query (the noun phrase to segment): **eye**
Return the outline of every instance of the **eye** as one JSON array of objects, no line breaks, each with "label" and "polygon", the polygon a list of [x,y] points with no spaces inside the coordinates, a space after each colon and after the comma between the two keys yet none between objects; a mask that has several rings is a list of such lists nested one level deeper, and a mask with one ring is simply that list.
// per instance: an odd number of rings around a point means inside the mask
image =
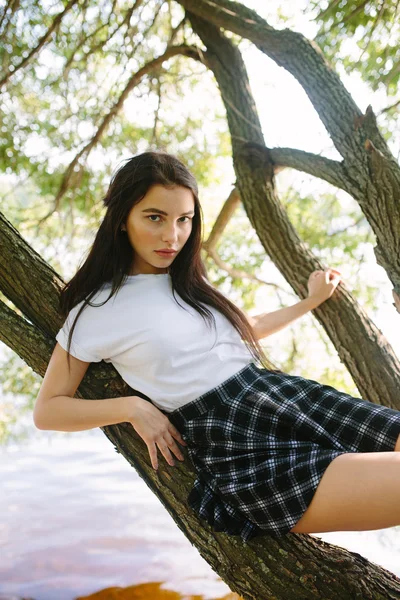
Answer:
[{"label": "eye", "polygon": [[[153,217],[157,217],[161,218],[160,215],[150,215],[146,218],[151,219]],[[179,219],[186,219],[191,220],[190,217],[186,216],[184,216]],[[156,222],[152,220],[151,222]],[[184,222],[188,222],[186,221],[181,221]],[[158,222],[160,221],[157,221],[157,223]]]}]

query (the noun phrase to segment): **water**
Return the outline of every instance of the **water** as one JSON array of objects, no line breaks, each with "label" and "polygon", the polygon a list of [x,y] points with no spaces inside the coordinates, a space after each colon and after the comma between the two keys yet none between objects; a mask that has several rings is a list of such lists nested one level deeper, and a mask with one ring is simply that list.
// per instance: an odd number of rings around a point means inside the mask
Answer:
[{"label": "water", "polygon": [[[177,591],[183,599],[196,594],[205,599],[237,598],[184,536],[163,506],[129,464],[114,448],[99,428],[91,431],[71,433],[35,431],[27,442],[0,449],[0,475],[3,492],[0,497],[0,595],[26,596],[38,600],[73,600],[78,596],[87,595],[111,586],[129,586],[152,582],[162,582],[162,588]],[[400,576],[400,527],[370,532],[336,532],[315,535],[329,542],[355,551]],[[155,596],[151,593],[148,598],[154,600]]]},{"label": "water", "polygon": [[163,588],[174,590],[184,595],[201,594],[208,599],[220,598],[230,592],[229,588],[216,574],[178,528],[167,511],[129,464],[114,448],[101,431],[97,430],[71,433],[45,432],[23,445],[0,449],[0,474],[3,492],[0,498],[0,594],[27,596],[39,600],[72,600],[77,596],[92,593],[110,586],[125,586],[147,582],[163,581]]}]

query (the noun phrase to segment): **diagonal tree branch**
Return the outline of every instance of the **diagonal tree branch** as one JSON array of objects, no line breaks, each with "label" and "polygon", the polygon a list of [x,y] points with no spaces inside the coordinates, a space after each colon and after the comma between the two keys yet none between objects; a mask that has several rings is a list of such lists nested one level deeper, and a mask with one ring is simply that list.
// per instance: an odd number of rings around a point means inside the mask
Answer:
[{"label": "diagonal tree branch", "polygon": [[364,47],[358,59],[360,63],[365,54],[372,40],[373,36],[375,30],[378,25],[383,13],[385,6],[385,0],[381,0],[380,6],[376,17],[373,23],[369,33],[367,41],[364,45]]},{"label": "diagonal tree branch", "polygon": [[0,81],[0,88],[7,83],[9,79],[13,76],[20,70],[25,67],[42,48],[47,42],[50,38],[53,33],[57,28],[60,24],[62,20],[69,11],[77,4],[79,0],[69,0],[69,1],[64,10],[57,15],[54,19],[50,27],[40,39],[38,43],[31,51],[21,62],[14,66],[14,70],[9,70],[6,74]]},{"label": "diagonal tree branch", "polygon": [[208,251],[215,249],[216,246],[219,240],[235,212],[241,203],[240,196],[236,187],[234,187],[230,193],[215,221],[207,240],[203,244],[204,249]]},{"label": "diagonal tree branch", "polygon": [[[215,532],[189,508],[187,501],[196,473],[188,458],[187,449],[181,448],[186,460],[171,467],[161,456],[159,469],[156,473],[151,466],[146,445],[129,422],[101,428],[116,449],[134,468],[168,511],[180,529],[210,565],[232,589],[248,600],[259,598],[306,598],[310,600],[320,600],[322,589],[324,600],[346,600],[350,597],[356,597],[359,591],[359,581],[363,581],[363,599],[368,600],[387,600],[389,589],[395,598],[400,593],[400,580],[391,573],[357,554],[305,534],[291,534],[281,538],[264,534],[245,544],[238,537]],[[6,343],[37,373],[43,377],[55,343],[54,337],[63,320],[58,312],[60,278],[54,270],[34,252],[0,212],[0,290],[23,314],[23,317],[0,301],[0,340]],[[75,396],[89,400],[129,395],[144,395],[126,385],[112,365],[102,362],[91,364]]]},{"label": "diagonal tree branch", "polygon": [[[335,147],[345,160],[353,162],[354,156],[358,155],[358,168],[363,170],[364,179],[368,174],[367,159],[363,151],[366,135],[362,128],[355,128],[355,120],[361,117],[362,113],[334,70],[327,62],[318,46],[305,38],[302,34],[287,29],[279,30],[273,28],[253,10],[237,2],[229,0],[177,0],[185,9],[215,25],[231,31],[253,42],[255,46],[292,74],[296,78],[307,94],[334,143]],[[386,142],[377,128],[373,140],[376,147],[390,155]]]},{"label": "diagonal tree branch", "polygon": [[125,101],[130,93],[140,82],[143,77],[161,67],[162,63],[174,56],[181,54],[199,60],[199,53],[195,46],[181,45],[168,47],[163,54],[150,61],[131,76],[122,92],[116,102],[105,116],[93,137],[78,153],[69,164],[65,172],[51,209],[45,216],[40,219],[39,224],[48,219],[51,214],[57,210],[62,199],[67,191],[72,176],[76,167],[83,159],[86,160],[91,151],[99,142],[102,136],[114,118],[122,108]]},{"label": "diagonal tree branch", "polygon": [[[369,1],[370,0],[361,0],[363,1],[352,10],[342,19],[335,21],[329,28],[329,29],[321,32],[322,35],[329,33],[335,29],[337,27],[342,24],[344,24],[351,20],[354,17],[361,12]],[[319,16],[322,16],[323,12],[322,14]]]},{"label": "diagonal tree branch", "polygon": [[314,19],[315,20],[321,19],[327,14],[333,10],[340,2],[342,0],[331,0],[326,8],[321,10],[318,14]]},{"label": "diagonal tree branch", "polygon": [[234,187],[228,197],[215,221],[211,231],[207,240],[203,242],[202,247],[206,252],[214,261],[218,267],[227,272],[231,277],[241,279],[248,279],[272,287],[276,290],[281,290],[287,292],[287,290],[282,290],[282,287],[277,284],[267,281],[257,276],[240,269],[233,268],[227,263],[221,259],[217,252],[216,247],[224,231],[233,215],[241,202],[239,193],[236,187]]},{"label": "diagonal tree branch", "polygon": [[[193,28],[207,48],[207,52],[203,54],[203,61],[212,70],[218,84],[225,105],[232,142],[234,168],[236,173],[238,189],[246,212],[268,255],[301,299],[308,296],[307,283],[310,272],[324,267],[301,241],[276,193],[274,178],[274,166],[264,149],[264,142],[245,66],[238,48],[213,25],[188,11],[188,15]],[[347,290],[344,284],[340,284],[333,298],[327,301],[313,312],[324,328],[335,347],[342,362],[346,365],[363,397],[378,404],[383,402],[391,406],[400,406],[397,389],[400,383],[400,365],[389,343]],[[247,121],[252,119],[255,126],[250,128],[238,113],[245,115]],[[363,347],[363,356],[354,355],[353,349]],[[232,104],[239,107],[239,111],[231,109]]]},{"label": "diagonal tree branch", "polygon": [[19,0],[7,0],[7,1],[4,6],[0,19],[0,30],[1,28],[4,20],[9,10],[10,10],[11,14],[12,15],[18,7],[19,3]]},{"label": "diagonal tree branch", "polygon": [[[379,114],[384,114],[382,113],[388,112],[396,108],[400,105],[400,99],[397,101],[381,110]],[[400,61],[396,66],[397,72],[399,72],[400,70]]]}]

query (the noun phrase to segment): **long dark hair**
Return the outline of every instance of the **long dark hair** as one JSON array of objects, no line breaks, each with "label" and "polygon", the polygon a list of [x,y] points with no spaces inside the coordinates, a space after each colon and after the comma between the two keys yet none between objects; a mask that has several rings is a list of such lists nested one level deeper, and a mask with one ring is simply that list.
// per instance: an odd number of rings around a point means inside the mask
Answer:
[{"label": "long dark hair", "polygon": [[203,212],[198,198],[198,188],[195,178],[185,165],[175,156],[163,151],[148,151],[131,158],[113,175],[107,192],[103,200],[107,210],[85,261],[61,292],[60,299],[60,310],[65,319],[72,308],[84,300],[69,331],[67,352],[68,366],[70,370],[70,351],[72,335],[77,321],[81,313],[95,295],[104,283],[111,281],[111,293],[103,304],[109,300],[123,284],[131,269],[133,258],[133,251],[126,233],[120,230],[133,206],[143,199],[150,187],[155,184],[166,186],[182,186],[191,190],[194,198],[195,208],[191,233],[183,248],[168,269],[172,282],[172,290],[176,301],[175,292],[201,315],[208,325],[215,324],[214,314],[203,305],[211,306],[225,316],[237,330],[256,362],[259,361],[265,369],[276,370],[274,366],[266,357],[246,317],[240,309],[209,283],[207,273],[201,257]]}]

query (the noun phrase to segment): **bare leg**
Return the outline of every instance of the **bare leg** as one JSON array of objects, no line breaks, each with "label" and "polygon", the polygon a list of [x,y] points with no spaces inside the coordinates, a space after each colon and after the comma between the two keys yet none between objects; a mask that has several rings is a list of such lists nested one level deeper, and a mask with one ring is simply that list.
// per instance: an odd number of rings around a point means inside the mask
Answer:
[{"label": "bare leg", "polygon": [[301,518],[290,531],[296,533],[320,533],[334,531],[351,531],[374,530],[400,525],[400,454],[400,435],[392,452],[348,453],[337,456],[328,466],[317,488],[311,503]]}]

